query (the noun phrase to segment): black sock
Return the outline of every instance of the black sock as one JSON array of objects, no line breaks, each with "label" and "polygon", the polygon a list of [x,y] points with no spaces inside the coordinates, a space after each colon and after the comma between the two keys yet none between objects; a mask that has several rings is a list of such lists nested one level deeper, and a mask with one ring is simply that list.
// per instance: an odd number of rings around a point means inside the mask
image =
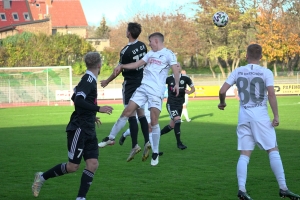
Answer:
[{"label": "black sock", "polygon": [[95,174],[90,171],[86,169],[85,168],[82,174],[81,181],[81,182],[78,194],[77,198],[78,197],[86,197],[86,195],[90,187],[90,186],[92,183],[94,175]]},{"label": "black sock", "polygon": [[161,131],[161,135],[165,134],[169,132],[174,128],[170,127],[170,125],[168,125],[164,127]]},{"label": "black sock", "polygon": [[144,137],[145,145],[149,140],[149,131],[148,122],[145,116],[143,116],[139,118],[140,123],[141,127]]},{"label": "black sock", "polygon": [[178,143],[176,144],[181,143],[180,136],[181,131],[180,133],[181,120],[176,120],[178,121],[175,121],[174,131],[177,142]]},{"label": "black sock", "polygon": [[135,116],[131,116],[133,117],[129,117],[128,122],[129,120],[129,125],[130,131],[132,142],[132,148],[134,148],[138,142],[137,143],[138,137],[138,126],[137,121]]},{"label": "black sock", "polygon": [[68,173],[66,167],[66,163],[61,163],[63,164],[59,164],[54,167],[43,173],[43,175],[42,175],[45,180],[47,180],[47,179],[59,176],[61,176]]}]

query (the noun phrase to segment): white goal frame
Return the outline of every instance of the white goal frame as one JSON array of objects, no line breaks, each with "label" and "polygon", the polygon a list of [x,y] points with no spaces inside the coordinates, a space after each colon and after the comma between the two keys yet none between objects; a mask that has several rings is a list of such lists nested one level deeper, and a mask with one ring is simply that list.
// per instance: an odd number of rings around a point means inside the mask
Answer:
[{"label": "white goal frame", "polygon": [[[0,67],[0,107],[30,106],[46,105],[50,106],[53,102],[53,105],[74,105],[70,99],[73,92],[72,73],[72,66],[44,66],[42,67]],[[56,79],[59,78],[61,79],[61,86],[51,83],[51,77],[49,77],[49,71],[51,70],[55,72],[59,71],[66,69],[64,72],[69,74],[62,77],[57,76]],[[39,77],[40,82],[44,82],[42,86],[37,86],[36,81],[23,74],[25,73],[34,74],[40,74]],[[27,93],[26,95],[32,97],[33,101],[22,99],[22,97],[19,93]],[[41,99],[37,100],[37,87],[39,87],[38,89],[43,90],[43,94],[39,93]],[[18,82],[17,86],[12,85],[10,84],[12,79],[16,82]],[[60,99],[56,99],[60,92],[64,98]],[[63,84],[63,79],[66,84]],[[68,95],[68,97],[65,96]],[[55,96],[55,98],[52,97]]]}]

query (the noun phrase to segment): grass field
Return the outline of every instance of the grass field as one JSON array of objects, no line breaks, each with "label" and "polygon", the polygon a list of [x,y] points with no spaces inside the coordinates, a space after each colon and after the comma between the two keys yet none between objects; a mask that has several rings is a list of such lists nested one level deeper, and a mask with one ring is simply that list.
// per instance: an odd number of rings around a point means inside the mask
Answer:
[{"label": "grass field", "polygon": [[[227,107],[224,112],[217,109],[218,100],[189,101],[189,112],[192,122],[183,122],[181,127],[183,143],[189,147],[184,151],[177,149],[174,134],[171,132],[161,137],[160,148],[164,153],[157,167],[150,167],[150,158],[145,162],[141,162],[141,152],[128,164],[126,160],[131,148],[131,142],[129,137],[123,146],[116,145],[100,149],[99,167],[87,197],[88,200],[108,200],[112,199],[133,200],[175,200],[184,199],[188,200],[237,199],[236,165],[239,155],[237,149],[236,128],[238,108],[237,99],[227,100]],[[73,108],[69,106],[58,107],[29,107],[0,109],[0,153],[1,157],[0,166],[0,200],[23,200],[36,199],[32,196],[31,187],[35,172],[47,170],[57,164],[67,161],[66,139],[65,128]],[[280,126],[276,128],[279,147],[284,165],[287,182],[290,190],[300,194],[300,96],[278,97],[280,117]],[[270,167],[267,154],[257,148],[253,153],[248,168],[247,191],[256,200],[271,200],[278,199],[278,185]],[[56,199],[75,200],[84,163],[83,162],[79,170],[72,174],[48,180],[44,185],[38,198],[42,200],[52,200]],[[108,134],[115,121],[122,111],[123,105],[113,105],[115,112],[111,115],[99,115],[103,124],[97,131],[99,141]],[[167,112],[164,106],[160,119],[161,128],[170,121]],[[139,145],[143,145],[142,134],[139,134]]]}]

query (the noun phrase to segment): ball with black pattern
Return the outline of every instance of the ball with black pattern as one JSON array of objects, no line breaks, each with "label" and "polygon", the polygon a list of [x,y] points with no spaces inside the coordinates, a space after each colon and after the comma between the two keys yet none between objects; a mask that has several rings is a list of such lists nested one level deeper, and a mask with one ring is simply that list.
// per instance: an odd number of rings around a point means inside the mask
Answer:
[{"label": "ball with black pattern", "polygon": [[222,11],[220,11],[216,12],[213,16],[213,23],[218,27],[224,27],[228,24],[229,18],[227,14],[228,13],[226,13]]}]

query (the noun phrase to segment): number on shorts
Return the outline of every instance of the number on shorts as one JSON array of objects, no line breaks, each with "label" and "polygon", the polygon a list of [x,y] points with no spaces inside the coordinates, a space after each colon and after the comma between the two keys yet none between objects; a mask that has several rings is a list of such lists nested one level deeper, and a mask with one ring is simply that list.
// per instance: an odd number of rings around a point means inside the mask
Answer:
[{"label": "number on shorts", "polygon": [[173,117],[174,117],[178,115],[178,114],[177,110],[175,110],[171,111],[172,118]]},{"label": "number on shorts", "polygon": [[83,151],[83,149],[78,148],[79,153],[80,152],[77,157],[78,159],[80,157]]},{"label": "number on shorts", "polygon": [[[238,89],[238,91],[242,104],[247,104],[250,100],[250,99],[255,103],[257,104],[262,102],[264,99],[265,89],[265,85],[264,80],[260,77],[256,77],[251,80],[250,83],[248,79],[244,77],[239,77],[237,80],[236,84]],[[247,91],[247,89],[249,84],[250,84],[250,87]]]}]

